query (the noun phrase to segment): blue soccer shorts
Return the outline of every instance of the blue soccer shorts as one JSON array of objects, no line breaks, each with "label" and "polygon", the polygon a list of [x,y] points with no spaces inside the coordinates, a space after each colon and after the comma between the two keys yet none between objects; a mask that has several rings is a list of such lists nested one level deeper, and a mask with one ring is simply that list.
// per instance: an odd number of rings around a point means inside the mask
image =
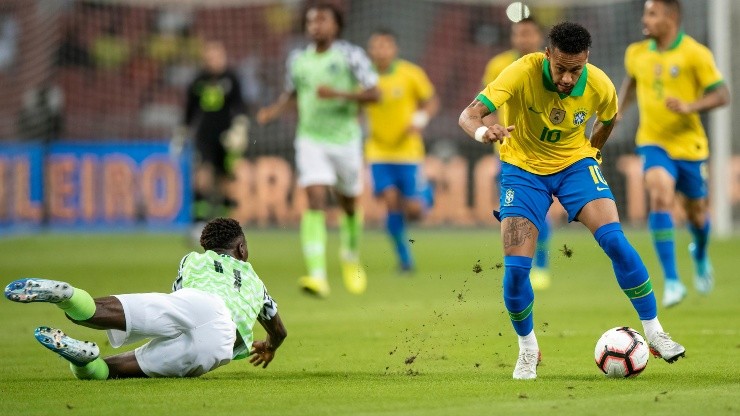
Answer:
[{"label": "blue soccer shorts", "polygon": [[546,226],[546,216],[555,195],[568,214],[568,221],[572,222],[587,203],[593,200],[604,198],[614,199],[610,188],[603,176],[596,161],[591,158],[585,158],[571,165],[558,173],[547,175],[539,175],[528,172],[514,165],[502,161],[502,172],[500,206],[500,211],[497,217],[501,220],[508,217],[523,217],[529,219],[540,231]]},{"label": "blue soccer shorts", "polygon": [[417,164],[385,163],[372,163],[371,170],[373,181],[373,190],[375,195],[378,196],[390,187],[394,187],[399,190],[403,197],[408,198],[416,198],[420,197],[423,190],[425,182],[421,170],[421,166]]},{"label": "blue soccer shorts", "polygon": [[707,186],[707,169],[706,160],[695,161],[691,161],[672,159],[663,148],[656,146],[642,146],[637,148],[637,153],[643,158],[643,173],[654,167],[663,167],[675,180],[676,184],[675,189],[682,193],[689,199],[702,199],[706,197],[708,193]]}]

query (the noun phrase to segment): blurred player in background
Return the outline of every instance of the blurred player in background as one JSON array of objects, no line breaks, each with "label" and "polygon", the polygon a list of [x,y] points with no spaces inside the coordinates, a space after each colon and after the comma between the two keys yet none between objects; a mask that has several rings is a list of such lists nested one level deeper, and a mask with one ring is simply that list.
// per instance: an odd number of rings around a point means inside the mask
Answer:
[{"label": "blurred player in background", "polygon": [[[586,226],[612,262],[617,281],[632,303],[642,322],[652,352],[671,363],[684,355],[685,349],[670,338],[663,330],[657,318],[657,305],[647,270],[639,256],[623,234],[613,195],[599,168],[601,149],[610,135],[617,110],[617,95],[613,84],[603,71],[588,63],[591,36],[587,30],[578,24],[564,22],[553,27],[549,35],[549,44],[544,53],[530,54],[506,68],[462,113],[459,121],[463,130],[478,141],[485,143],[506,139],[501,146],[502,180],[501,211],[496,213],[502,224],[505,272],[503,282],[504,302],[519,339],[519,355],[513,374],[514,379],[534,379],[541,356],[533,328],[533,312],[534,296],[529,278],[538,232],[543,226],[553,196],[557,197],[567,212],[569,221],[577,220]],[[508,128],[501,125],[485,126],[481,119],[506,103]],[[595,115],[596,120],[590,141],[585,134],[585,121]]]},{"label": "blurred player in background", "polygon": [[707,253],[710,225],[707,198],[707,162],[709,155],[708,139],[701,123],[699,113],[730,103],[730,94],[709,50],[681,30],[681,8],[678,0],[650,0],[645,3],[642,20],[644,33],[649,39],[629,45],[625,55],[626,76],[620,91],[621,100],[620,117],[637,98],[640,120],[636,138],[637,150],[644,160],[644,174],[650,209],[648,224],[665,277],[663,305],[669,307],[678,304],[686,296],[686,289],[679,279],[676,264],[674,226],[671,212],[675,203],[676,190],[685,195],[685,208],[693,241],[688,247],[695,266],[694,284],[699,293],[706,294],[713,289],[713,270]]},{"label": "blurred player in background", "polygon": [[366,54],[363,49],[338,38],[343,27],[343,17],[337,7],[329,3],[319,3],[309,7],[304,14],[305,32],[312,42],[305,48],[293,51],[288,58],[285,91],[273,105],[261,109],[257,115],[258,122],[262,124],[272,121],[286,112],[293,102],[297,100],[298,120],[295,145],[298,183],[307,193],[309,207],[301,219],[301,238],[308,274],[299,280],[300,287],[308,293],[321,297],[329,296],[330,288],[327,280],[326,259],[326,245],[327,235],[325,214],[329,192],[333,189],[343,212],[340,222],[340,258],[345,286],[351,293],[360,294],[366,290],[366,275],[360,263],[359,242],[363,228],[362,215],[357,203],[362,190],[362,174],[363,166],[361,130],[358,119],[359,104],[378,100],[377,77]]},{"label": "blurred player in background", "polygon": [[395,33],[382,29],[374,32],[368,41],[368,53],[379,75],[378,87],[382,96],[379,102],[366,105],[369,127],[369,133],[365,148],[366,160],[370,163],[374,187],[374,194],[382,199],[388,210],[386,228],[393,242],[399,261],[400,272],[411,272],[415,266],[406,232],[406,219],[418,220],[433,203],[432,188],[423,175],[424,145],[421,133],[432,117],[436,116],[440,105],[433,86],[422,68],[398,57],[398,48]]},{"label": "blurred player in background", "polygon": [[226,193],[226,188],[230,175],[230,159],[241,157],[248,145],[247,136],[248,123],[245,106],[241,96],[241,88],[236,74],[229,68],[226,51],[222,43],[217,41],[210,41],[203,46],[203,68],[187,88],[187,97],[183,125],[177,128],[173,140],[173,147],[176,153],[182,147],[186,138],[192,133],[195,139],[196,161],[194,184],[194,200],[193,214],[196,225],[193,235],[196,242],[205,221],[223,214],[230,201]]},{"label": "blurred player in background", "polygon": [[[543,44],[543,37],[542,30],[537,21],[530,16],[517,22],[512,25],[510,40],[512,48],[493,57],[486,66],[482,84],[484,88],[490,83],[494,81],[503,70],[518,59],[528,54],[540,51]],[[548,288],[551,282],[549,267],[549,244],[552,228],[551,224],[548,218],[539,233],[533,267],[530,274],[530,279],[534,290],[542,290]],[[488,125],[500,124],[506,126],[510,124],[506,122],[506,104],[505,104],[495,112],[486,117],[483,124]],[[498,152],[500,144],[494,141],[494,151]],[[500,191],[500,184],[501,172],[498,173],[497,182]]]},{"label": "blurred player in background", "polygon": [[[99,358],[99,348],[95,343],[73,339],[60,330],[43,326],[36,329],[35,336],[40,343],[69,362],[72,373],[79,379],[97,379],[140,377],[197,377],[228,363],[233,359],[240,359],[252,355],[251,364],[268,366],[287,334],[274,302],[249,262],[247,243],[240,225],[234,219],[218,218],[206,223],[200,238],[204,253],[191,252],[182,259],[172,293],[147,293],[116,295],[93,299],[88,293],[65,282],[35,278],[15,280],[5,288],[5,295],[9,300],[22,303],[47,302],[56,304],[72,322],[94,329],[105,330],[113,348],[147,339],[151,340],[135,350],[104,358]],[[253,341],[253,325],[258,321],[268,333],[264,341]]]}]

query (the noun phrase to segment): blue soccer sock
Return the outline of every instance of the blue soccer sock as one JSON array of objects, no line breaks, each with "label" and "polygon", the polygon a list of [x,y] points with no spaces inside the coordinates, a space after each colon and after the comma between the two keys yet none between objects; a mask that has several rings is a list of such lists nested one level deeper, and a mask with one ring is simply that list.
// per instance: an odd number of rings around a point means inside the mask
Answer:
[{"label": "blue soccer sock", "polygon": [[535,255],[534,262],[535,267],[543,269],[547,269],[549,266],[549,244],[551,233],[551,225],[549,220],[547,220],[542,230],[539,230]]},{"label": "blue soccer sock", "polygon": [[699,262],[703,261],[706,257],[707,248],[709,240],[710,226],[710,222],[708,218],[700,229],[696,227],[691,223],[689,223],[689,229],[692,235],[693,240],[695,247],[695,249],[693,253],[695,260]]},{"label": "blue soccer sock", "polygon": [[386,221],[386,228],[394,244],[396,252],[398,256],[400,264],[402,268],[411,268],[413,264],[408,240],[406,236],[406,227],[404,215],[402,212],[392,211],[388,213]]},{"label": "blue soccer sock", "polygon": [[601,226],[594,234],[594,237],[612,262],[613,268],[618,282],[625,294],[629,297],[641,320],[648,320],[657,317],[657,305],[655,297],[646,267],[635,250],[627,240],[622,231],[620,223],[616,222]]},{"label": "blue soccer sock", "polygon": [[503,281],[503,290],[504,302],[516,333],[520,336],[525,336],[531,333],[533,329],[533,314],[532,314],[534,298],[534,293],[530,282],[529,275],[532,264],[532,258],[521,256],[504,256],[504,265],[505,269]]},{"label": "blue soccer sock", "polygon": [[674,232],[674,226],[670,212],[659,212],[650,212],[648,220],[648,224],[652,237],[654,246],[663,270],[665,279],[670,280],[678,280],[675,251]]}]

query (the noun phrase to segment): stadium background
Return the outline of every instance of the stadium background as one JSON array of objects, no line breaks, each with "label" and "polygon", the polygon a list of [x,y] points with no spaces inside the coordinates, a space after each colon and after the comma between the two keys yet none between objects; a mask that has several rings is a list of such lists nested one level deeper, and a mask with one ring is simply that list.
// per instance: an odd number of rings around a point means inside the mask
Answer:
[{"label": "stadium background", "polygon": [[[306,42],[299,25],[304,2],[287,0],[144,1],[52,1],[2,0],[0,8],[0,148],[0,232],[41,229],[44,225],[71,227],[96,225],[106,229],[142,224],[158,227],[187,223],[189,191],[187,159],[168,165],[166,154],[168,138],[182,116],[185,87],[197,69],[199,47],[204,39],[222,40],[242,82],[242,93],[252,116],[259,107],[272,101],[282,90],[285,57],[291,49]],[[336,1],[346,12],[345,38],[362,46],[373,29],[386,26],[399,34],[402,57],[424,66],[442,98],[442,110],[427,129],[427,174],[435,182],[438,202],[425,225],[473,226],[490,223],[490,209],[498,198],[492,183],[497,165],[489,150],[466,138],[457,125],[458,114],[480,88],[480,79],[487,59],[509,47],[508,1],[348,0]],[[234,193],[242,205],[233,215],[249,226],[295,225],[304,202],[294,188],[292,173],[294,114],[266,127],[252,127],[246,159],[236,164]],[[594,40],[590,60],[608,73],[618,88],[624,75],[623,54],[627,44],[640,39],[642,0],[560,1],[529,1],[533,15],[546,27],[565,19],[581,22],[592,32]],[[638,120],[634,109],[608,143],[603,170],[618,199],[621,216],[634,225],[642,225],[647,210],[632,138]],[[732,223],[740,222],[740,144],[733,140],[731,161],[715,183],[724,186]],[[685,31],[707,45],[711,37],[710,2],[695,0],[683,0]],[[725,1],[731,29],[728,39],[739,39],[740,3]],[[368,195],[364,195],[368,223],[377,224],[382,217],[382,208]],[[737,69],[730,80],[735,98],[740,95]],[[734,117],[729,132],[740,129],[740,118]],[[732,69],[740,65],[738,54],[729,57]],[[125,154],[124,162],[108,155]]]}]

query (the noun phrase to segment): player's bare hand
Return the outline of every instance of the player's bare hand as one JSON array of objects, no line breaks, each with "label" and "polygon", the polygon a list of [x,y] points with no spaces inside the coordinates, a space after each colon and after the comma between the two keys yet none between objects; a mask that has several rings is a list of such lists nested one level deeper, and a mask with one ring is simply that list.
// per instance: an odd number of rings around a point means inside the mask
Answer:
[{"label": "player's bare hand", "polygon": [[332,88],[328,86],[322,85],[317,88],[317,93],[318,97],[326,99],[340,97],[340,95],[337,91]]},{"label": "player's bare hand", "polygon": [[264,341],[254,341],[252,345],[252,349],[250,352],[251,357],[249,362],[256,366],[262,365],[263,368],[266,368],[273,359],[275,355],[275,350],[268,342]]},{"label": "player's bare hand", "polygon": [[475,139],[483,143],[503,142],[504,138],[511,137],[510,132],[514,130],[515,126],[512,125],[507,127],[502,126],[498,124],[494,124],[493,126],[488,126],[487,130],[485,130],[480,138],[477,137],[478,135],[477,131]]},{"label": "player's bare hand", "polygon": [[681,114],[687,114],[692,112],[689,104],[682,101],[674,97],[670,97],[665,100],[666,107],[670,110],[676,113]]}]

